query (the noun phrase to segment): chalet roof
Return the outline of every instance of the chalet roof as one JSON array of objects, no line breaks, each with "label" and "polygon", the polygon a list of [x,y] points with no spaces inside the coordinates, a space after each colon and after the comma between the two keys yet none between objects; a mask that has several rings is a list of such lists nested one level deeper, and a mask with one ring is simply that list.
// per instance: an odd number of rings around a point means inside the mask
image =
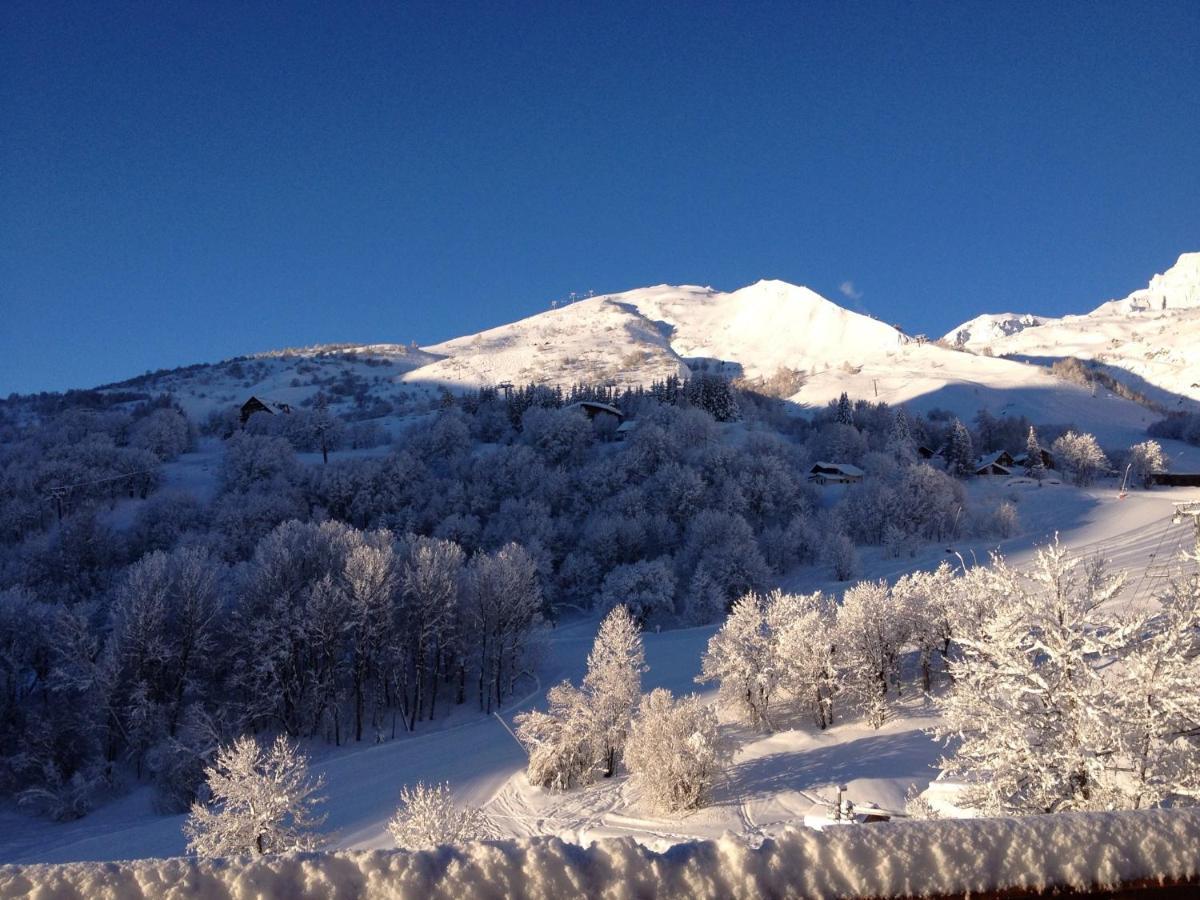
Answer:
[{"label": "chalet roof", "polygon": [[1005,450],[1000,450],[980,457],[974,462],[977,469],[984,468],[993,465],[999,465],[1004,467],[1013,465],[1013,459],[1009,453]]},{"label": "chalet roof", "polygon": [[244,410],[249,407],[255,410],[263,409],[273,414],[290,412],[291,408],[290,405],[284,402],[275,401],[253,395],[244,402],[241,408]]},{"label": "chalet roof", "polygon": [[852,477],[863,477],[865,473],[862,469],[851,464],[819,461],[815,463],[810,471],[813,474],[830,474],[834,473]]},{"label": "chalet roof", "polygon": [[627,419],[620,424],[617,429],[618,432],[630,432],[634,430],[638,427],[638,420],[632,419]]},{"label": "chalet roof", "polygon": [[564,408],[571,409],[578,408],[583,409],[593,414],[597,412],[605,412],[616,416],[620,418],[624,418],[624,414],[616,407],[610,404],[597,401],[584,400],[570,404]]}]

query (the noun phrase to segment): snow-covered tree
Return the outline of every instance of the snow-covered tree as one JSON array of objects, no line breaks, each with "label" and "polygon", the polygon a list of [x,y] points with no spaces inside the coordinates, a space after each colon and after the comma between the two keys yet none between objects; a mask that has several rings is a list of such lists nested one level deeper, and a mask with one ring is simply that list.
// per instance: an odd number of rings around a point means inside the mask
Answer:
[{"label": "snow-covered tree", "polygon": [[788,694],[810,709],[815,723],[823,729],[834,723],[833,704],[838,685],[835,661],[835,645],[836,605],[831,598],[818,592],[810,595],[793,595],[775,591],[767,599],[766,622],[772,635],[779,685]]},{"label": "snow-covered tree", "polygon": [[1153,485],[1153,473],[1166,471],[1167,461],[1160,444],[1154,440],[1148,440],[1132,446],[1129,451],[1128,462],[1131,467],[1130,471],[1136,483],[1140,483],[1145,488],[1149,488]]},{"label": "snow-covered tree", "polygon": [[622,604],[639,623],[644,626],[648,618],[669,616],[673,609],[676,580],[667,562],[660,559],[618,565],[607,574],[602,582],[598,604],[602,610],[610,610]]},{"label": "snow-covered tree", "polygon": [[1130,634],[1100,613],[1101,607],[1116,595],[1124,578],[1107,574],[1100,560],[1072,561],[1058,541],[1039,550],[1028,578],[996,559],[988,588],[1003,598],[975,633],[956,636],[962,656],[949,664],[954,684],[937,702],[943,718],[935,733],[959,741],[953,756],[943,762],[944,770],[973,779],[967,801],[994,813],[1024,813],[1099,808],[1097,788],[1104,783],[1108,747],[1097,712],[1115,701],[1096,661],[1119,655]]},{"label": "snow-covered tree", "polygon": [[838,399],[836,406],[835,420],[836,424],[854,426],[853,408],[847,393],[843,392]]},{"label": "snow-covered tree", "polygon": [[1072,474],[1073,481],[1076,485],[1085,486],[1091,484],[1099,474],[1107,470],[1109,463],[1092,434],[1069,431],[1054,442],[1052,452],[1061,467]]},{"label": "snow-covered tree", "polygon": [[888,437],[887,449],[897,461],[905,465],[915,463],[917,459],[916,444],[912,436],[908,418],[903,408],[898,408],[895,414],[892,429]]},{"label": "snow-covered tree", "polygon": [[1030,426],[1025,445],[1026,460],[1025,465],[1025,473],[1030,477],[1034,478],[1040,483],[1045,475],[1045,463],[1041,446],[1034,427]]},{"label": "snow-covered tree", "polygon": [[509,543],[492,554],[476,554],[467,571],[465,595],[467,624],[477,656],[478,691],[480,707],[488,712],[512,691],[515,680],[527,663],[533,637],[542,624],[541,612],[542,596],[534,560],[519,544]]},{"label": "snow-covered tree", "polygon": [[908,640],[917,647],[922,675],[922,687],[928,694],[932,685],[934,656],[939,655],[944,661],[948,656],[954,632],[952,615],[954,575],[949,565],[944,562],[933,572],[917,571],[901,577],[891,588],[892,598],[898,615],[905,623]]},{"label": "snow-covered tree", "polygon": [[602,751],[597,745],[587,706],[588,697],[565,680],[547,692],[547,712],[536,710],[516,716],[516,734],[528,753],[527,776],[531,783],[554,790],[562,791],[594,782],[602,771]]},{"label": "snow-covered tree", "polygon": [[626,763],[647,798],[656,808],[669,812],[700,808],[706,802],[718,772],[732,756],[719,735],[716,714],[695,695],[676,699],[666,689],[658,688],[642,699],[625,748]]},{"label": "snow-covered tree", "polygon": [[824,547],[824,554],[832,568],[834,578],[839,581],[847,581],[859,574],[861,566],[858,553],[853,541],[845,533],[838,533],[830,536]]},{"label": "snow-covered tree", "polygon": [[1125,625],[1134,640],[1105,677],[1110,701],[1095,711],[1103,724],[1106,740],[1099,750],[1108,751],[1104,783],[1097,793],[1097,806],[1106,802],[1107,807],[1138,809],[1160,805],[1169,800],[1177,803],[1200,804],[1200,692],[1195,688],[1200,681],[1200,580],[1194,576],[1176,581],[1163,599],[1161,614],[1143,617]]},{"label": "snow-covered tree", "polygon": [[399,807],[386,825],[398,848],[409,850],[427,850],[446,845],[486,839],[494,835],[494,827],[482,809],[468,806],[459,807],[454,804],[449,783],[427,785],[420,781],[415,787],[402,787]]},{"label": "snow-covered tree", "polygon": [[899,690],[899,668],[900,650],[908,639],[910,623],[892,596],[886,582],[860,582],[847,590],[837,613],[837,634],[836,639],[838,667],[846,690],[864,711],[872,727],[880,727],[888,716],[887,695],[892,684]]},{"label": "snow-covered tree", "polygon": [[588,699],[587,707],[595,744],[601,752],[605,778],[615,774],[634,711],[641,693],[641,677],[646,668],[644,661],[644,649],[639,626],[624,606],[617,606],[602,621],[587,662],[588,668],[583,681],[583,690]]},{"label": "snow-covered tree", "polygon": [[956,418],[953,423],[945,453],[947,472],[956,477],[965,477],[973,472],[975,455],[971,435],[965,424]]},{"label": "snow-covered tree", "polygon": [[702,662],[702,673],[696,680],[701,683],[717,682],[722,700],[735,708],[743,719],[756,728],[771,731],[770,703],[778,683],[780,673],[766,614],[766,601],[758,594],[750,593],[737,600],[721,628],[709,641]]},{"label": "snow-covered tree", "polygon": [[206,857],[277,853],[316,849],[323,842],[318,830],[325,818],[314,809],[322,799],[316,795],[323,786],[323,779],[310,777],[306,758],[283,736],[278,737],[272,746],[264,751],[254,737],[244,736],[219,752],[215,764],[205,770],[210,798],[208,803],[195,803],[184,826],[189,852]]}]

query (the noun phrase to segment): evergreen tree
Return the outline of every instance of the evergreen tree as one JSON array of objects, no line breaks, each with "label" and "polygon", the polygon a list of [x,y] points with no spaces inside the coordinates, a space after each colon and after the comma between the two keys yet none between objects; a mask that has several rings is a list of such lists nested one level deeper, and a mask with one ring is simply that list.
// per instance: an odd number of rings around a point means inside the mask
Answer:
[{"label": "evergreen tree", "polygon": [[843,392],[838,400],[835,420],[838,424],[849,425],[854,425],[854,419],[852,406],[847,393]]},{"label": "evergreen tree", "polygon": [[912,437],[911,430],[907,416],[902,408],[898,408],[893,421],[892,430],[888,440],[887,448],[901,464],[910,464],[916,461],[917,456],[915,442]]},{"label": "evergreen tree", "polygon": [[952,427],[948,446],[946,452],[947,468],[950,474],[959,477],[963,477],[973,472],[974,452],[973,444],[969,429],[957,418]]},{"label": "evergreen tree", "polygon": [[1026,441],[1026,451],[1025,473],[1041,482],[1045,475],[1045,467],[1041,447],[1034,427],[1030,426],[1029,432]]}]

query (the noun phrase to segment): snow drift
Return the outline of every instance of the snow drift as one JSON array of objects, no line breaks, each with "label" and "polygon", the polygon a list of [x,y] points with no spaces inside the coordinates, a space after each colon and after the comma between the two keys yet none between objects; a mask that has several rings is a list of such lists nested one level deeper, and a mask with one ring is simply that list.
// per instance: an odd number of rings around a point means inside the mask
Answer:
[{"label": "snow drift", "polygon": [[1088,888],[1136,882],[1180,882],[1200,876],[1200,812],[1155,810],[1145,812],[1068,814],[1021,818],[892,823],[824,830],[792,829],[754,849],[731,837],[677,846],[663,854],[653,853],[630,839],[605,840],[584,848],[554,838],[485,842],[423,852],[379,851],[297,854],[248,859],[202,860],[184,858],[117,863],[86,863],[0,867],[0,897],[73,898],[199,897],[203,900],[252,896],[354,898],[566,897],[732,897],[801,896],[818,898],[935,896],[994,889]]}]

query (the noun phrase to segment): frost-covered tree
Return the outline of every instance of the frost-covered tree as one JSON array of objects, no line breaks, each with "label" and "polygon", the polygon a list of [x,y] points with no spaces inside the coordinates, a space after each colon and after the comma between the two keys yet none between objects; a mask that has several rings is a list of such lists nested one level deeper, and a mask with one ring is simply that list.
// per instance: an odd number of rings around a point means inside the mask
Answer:
[{"label": "frost-covered tree", "polygon": [[1052,452],[1061,467],[1072,474],[1072,480],[1076,485],[1083,486],[1091,484],[1099,474],[1107,470],[1109,463],[1093,435],[1085,433],[1081,434],[1074,431],[1069,431],[1054,442]]},{"label": "frost-covered tree", "polygon": [[660,559],[618,565],[606,575],[601,585],[598,604],[602,610],[609,610],[621,605],[626,607],[639,624],[643,625],[652,617],[662,618],[670,615],[673,611],[676,580],[667,561]]},{"label": "frost-covered tree", "polygon": [[838,687],[835,654],[836,605],[831,598],[818,592],[810,595],[793,595],[775,591],[768,597],[766,616],[768,627],[772,634],[779,685],[788,694],[810,709],[815,723],[823,729],[834,723],[834,700]]},{"label": "frost-covered tree", "polygon": [[1150,488],[1153,484],[1153,477],[1156,472],[1164,472],[1167,467],[1167,460],[1160,444],[1154,440],[1148,440],[1132,446],[1129,451],[1128,461],[1131,468],[1130,471],[1136,483],[1140,484],[1145,488]]},{"label": "frost-covered tree", "polygon": [[325,818],[315,812],[324,779],[310,777],[306,758],[283,736],[278,737],[272,746],[264,751],[253,737],[244,736],[220,752],[214,764],[205,771],[211,798],[208,803],[195,803],[184,826],[189,852],[205,857],[264,854],[316,849],[323,842],[318,830]]},{"label": "frost-covered tree", "polygon": [[1026,460],[1025,465],[1025,473],[1030,477],[1034,478],[1040,483],[1045,476],[1045,462],[1042,449],[1034,427],[1030,426],[1025,445]]},{"label": "frost-covered tree", "polygon": [[956,418],[953,423],[945,453],[947,472],[956,477],[965,477],[973,472],[975,455],[971,435],[965,424]]},{"label": "frost-covered tree", "polygon": [[602,770],[601,751],[596,742],[596,734],[591,724],[586,695],[565,680],[547,692],[548,711],[533,711],[516,716],[516,734],[528,753],[527,776],[531,783],[554,790],[562,791],[594,782]]},{"label": "frost-covered tree", "polygon": [[839,669],[846,690],[864,711],[872,727],[880,727],[888,716],[887,695],[893,684],[899,691],[899,667],[900,651],[908,639],[909,623],[885,582],[860,582],[847,590],[837,613],[837,657]]},{"label": "frost-covered tree", "polygon": [[837,533],[829,537],[824,548],[824,554],[832,569],[834,578],[839,581],[847,581],[859,574],[861,566],[857,550],[852,540],[845,533]]},{"label": "frost-covered tree", "polygon": [[601,752],[605,778],[615,774],[634,711],[641,693],[641,677],[646,668],[644,661],[644,649],[639,626],[624,606],[617,606],[602,621],[587,662],[589,667],[583,681],[583,690],[588,699],[587,707],[595,744]]},{"label": "frost-covered tree", "polygon": [[400,586],[406,602],[404,632],[408,646],[411,674],[411,684],[408,728],[412,731],[418,718],[433,717],[438,687],[437,675],[448,649],[450,632],[458,607],[465,557],[461,548],[452,542],[415,536],[410,543],[400,570]]},{"label": "frost-covered tree", "polygon": [[533,637],[542,624],[541,612],[542,596],[534,560],[519,544],[510,543],[491,554],[476,554],[468,568],[465,587],[466,625],[471,634],[471,645],[475,648],[480,707],[489,713],[512,690],[514,682],[527,663]]},{"label": "frost-covered tree", "polygon": [[[351,654],[350,671],[355,723],[355,739],[361,742],[368,697],[372,687],[377,691],[381,690],[381,671],[388,645],[394,634],[395,603],[399,582],[399,574],[390,532],[381,532],[371,544],[366,543],[351,550],[344,563],[341,589],[345,595],[345,629]],[[342,642],[334,641],[335,648]]]},{"label": "frost-covered tree", "polygon": [[707,800],[718,772],[728,761],[731,755],[720,736],[715,713],[694,695],[675,700],[668,690],[658,688],[642,699],[624,751],[626,762],[647,799],[657,808],[670,813],[702,807]]},{"label": "frost-covered tree", "polygon": [[399,848],[407,850],[427,850],[442,846],[486,839],[494,834],[494,827],[482,809],[468,806],[459,807],[454,804],[449,783],[428,785],[420,781],[415,787],[404,786],[401,790],[400,804],[386,826]]},{"label": "frost-covered tree", "polygon": [[1022,813],[1104,808],[1096,790],[1105,783],[1108,745],[1098,713],[1115,700],[1097,662],[1121,654],[1131,635],[1101,613],[1101,607],[1118,593],[1124,578],[1107,574],[1101,560],[1071,561],[1065,548],[1056,542],[1039,550],[1028,578],[996,559],[988,587],[1002,597],[976,632],[956,637],[962,656],[950,662],[953,687],[936,701],[943,717],[935,733],[959,741],[953,756],[943,762],[945,770],[972,779],[967,801],[994,813]]},{"label": "frost-covered tree", "polygon": [[769,731],[772,727],[770,716],[770,703],[780,676],[772,635],[767,622],[766,601],[754,592],[737,600],[721,628],[709,641],[702,662],[702,673],[696,678],[699,683],[717,682],[722,700],[734,707],[742,718],[754,727]]},{"label": "frost-covered tree", "polygon": [[891,588],[892,599],[898,615],[905,623],[909,641],[917,646],[922,676],[922,689],[928,694],[932,686],[934,657],[938,654],[944,661],[948,656],[954,633],[951,610],[953,599],[954,574],[949,565],[944,562],[933,572],[918,571],[902,576]]},{"label": "frost-covered tree", "polygon": [[903,409],[899,407],[896,411],[891,431],[888,437],[887,449],[896,460],[905,465],[915,463],[917,459],[916,444],[911,433],[908,417]]}]

